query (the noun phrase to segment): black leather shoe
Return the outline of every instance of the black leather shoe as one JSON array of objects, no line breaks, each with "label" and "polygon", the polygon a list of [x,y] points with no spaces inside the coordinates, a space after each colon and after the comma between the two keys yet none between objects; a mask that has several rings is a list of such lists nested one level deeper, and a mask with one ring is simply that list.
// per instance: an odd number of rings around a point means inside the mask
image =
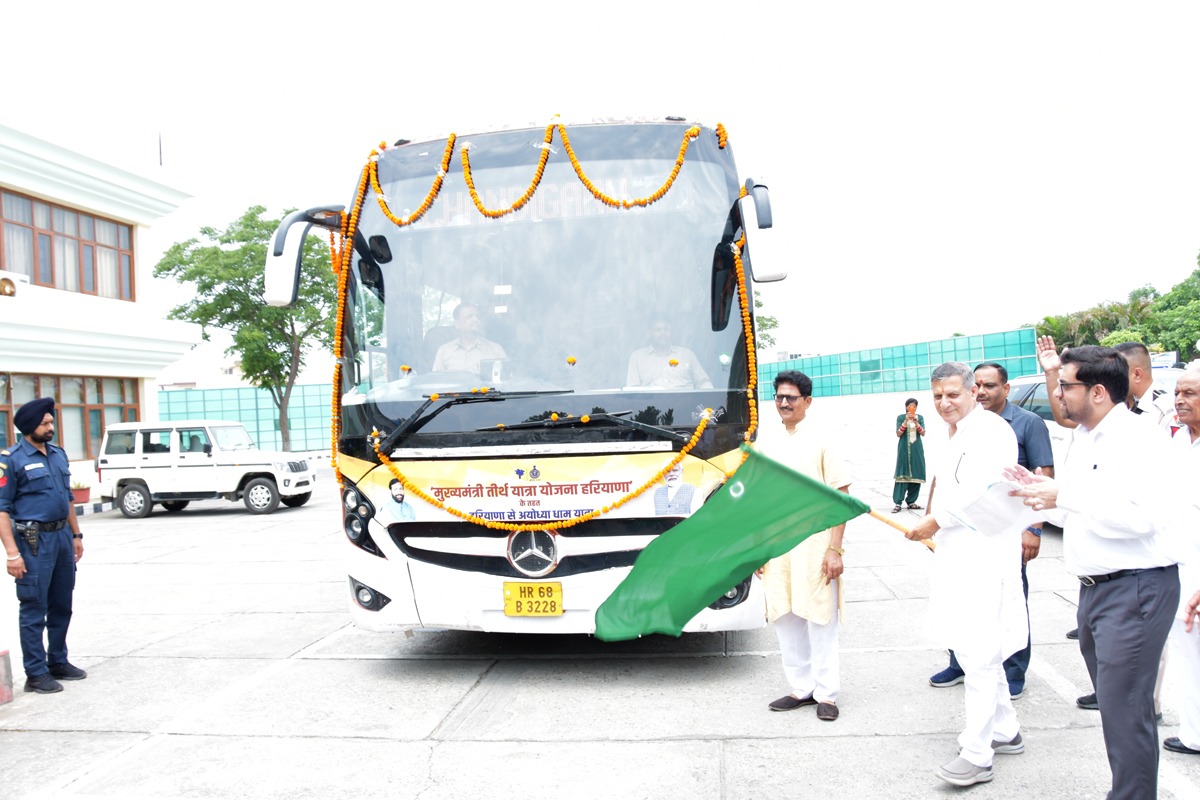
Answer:
[{"label": "black leather shoe", "polygon": [[1088,710],[1098,710],[1099,707],[1096,693],[1091,694],[1079,697],[1076,702],[1078,707]]},{"label": "black leather shoe", "polygon": [[49,671],[52,676],[60,680],[81,680],[87,678],[87,672],[69,663],[50,665]]},{"label": "black leather shoe", "polygon": [[1079,636],[1079,632],[1078,628],[1076,628],[1071,630],[1066,633],[1066,638],[1073,640],[1078,640]]},{"label": "black leather shoe", "polygon": [[36,676],[28,677],[24,687],[24,692],[49,693],[55,693],[63,691],[63,686],[48,673],[43,673]]},{"label": "black leather shoe", "polygon": [[1174,752],[1186,754],[1200,755],[1200,750],[1194,749],[1184,745],[1178,737],[1169,737],[1163,741],[1163,745],[1164,749]]},{"label": "black leather shoe", "polygon": [[799,699],[791,695],[788,695],[771,702],[768,706],[771,711],[790,711],[805,706],[817,704],[811,695]]}]

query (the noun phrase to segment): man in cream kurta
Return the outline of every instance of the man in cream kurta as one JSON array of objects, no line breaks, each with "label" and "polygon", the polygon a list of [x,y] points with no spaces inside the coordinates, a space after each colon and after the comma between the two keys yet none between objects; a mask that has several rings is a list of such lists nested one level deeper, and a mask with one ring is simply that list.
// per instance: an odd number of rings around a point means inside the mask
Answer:
[{"label": "man in cream kurta", "polygon": [[[841,607],[841,589],[843,524],[813,535],[785,555],[771,560],[760,572],[766,593],[768,620],[773,623],[779,639],[784,668],[792,693],[768,704],[771,711],[785,711],[816,704],[818,718],[828,721],[838,719],[837,697],[840,689],[838,643],[838,626]],[[757,448],[767,456],[834,489],[848,491],[850,476],[846,465],[827,444],[822,431],[804,418],[812,400],[812,380],[799,371],[784,371],[775,378],[776,408],[783,424],[765,426],[760,433]]]},{"label": "man in cream kurta", "polygon": [[989,514],[984,520],[970,511],[992,484],[1002,480],[1005,467],[1018,459],[1017,439],[1009,423],[976,403],[974,373],[964,364],[950,362],[935,369],[930,380],[936,410],[949,427],[949,440],[931,441],[934,482],[928,514],[908,534],[909,539],[922,540],[937,534],[937,549],[931,565],[930,632],[938,645],[953,650],[965,674],[965,726],[959,737],[960,757],[938,769],[936,775],[954,785],[965,786],[992,780],[993,752],[1018,754],[1024,748],[1002,661],[1025,646],[1029,632],[1020,574],[1023,522],[1016,521],[1021,509],[1015,508],[1012,521]]}]

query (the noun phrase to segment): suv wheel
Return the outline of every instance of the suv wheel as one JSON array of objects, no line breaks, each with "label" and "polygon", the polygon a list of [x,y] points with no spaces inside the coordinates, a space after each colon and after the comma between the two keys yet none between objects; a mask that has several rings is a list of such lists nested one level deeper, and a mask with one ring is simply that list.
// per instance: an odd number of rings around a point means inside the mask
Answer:
[{"label": "suv wheel", "polygon": [[180,501],[164,501],[162,504],[166,511],[173,513],[181,511],[187,507],[190,501],[182,500]]},{"label": "suv wheel", "polygon": [[283,504],[289,507],[299,507],[308,502],[312,494],[311,492],[300,494],[282,498]]},{"label": "suv wheel", "polygon": [[274,482],[266,478],[257,478],[250,481],[244,489],[244,504],[251,513],[258,514],[269,514],[276,510],[280,502],[280,496]]},{"label": "suv wheel", "polygon": [[119,508],[123,515],[129,518],[144,518],[149,514],[153,506],[146,486],[141,484],[131,484],[124,487],[119,494],[118,501]]}]

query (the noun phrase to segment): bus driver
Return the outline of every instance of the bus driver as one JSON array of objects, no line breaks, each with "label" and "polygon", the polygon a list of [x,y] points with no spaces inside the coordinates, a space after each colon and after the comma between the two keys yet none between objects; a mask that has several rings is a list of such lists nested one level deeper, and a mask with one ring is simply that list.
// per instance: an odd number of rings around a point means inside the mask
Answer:
[{"label": "bus driver", "polygon": [[507,358],[502,346],[483,337],[482,332],[483,324],[478,306],[462,302],[453,312],[454,325],[458,334],[458,338],[444,344],[437,350],[432,367],[433,372],[454,371],[478,373],[482,361],[486,360]]}]

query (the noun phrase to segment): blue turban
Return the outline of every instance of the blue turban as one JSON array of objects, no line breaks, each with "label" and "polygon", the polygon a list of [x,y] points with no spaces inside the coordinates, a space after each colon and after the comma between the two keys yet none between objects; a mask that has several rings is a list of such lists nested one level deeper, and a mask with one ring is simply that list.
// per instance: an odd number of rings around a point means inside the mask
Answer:
[{"label": "blue turban", "polygon": [[27,436],[33,433],[42,423],[47,412],[54,416],[55,400],[47,397],[28,402],[21,406],[14,416],[14,423],[22,434]]}]

